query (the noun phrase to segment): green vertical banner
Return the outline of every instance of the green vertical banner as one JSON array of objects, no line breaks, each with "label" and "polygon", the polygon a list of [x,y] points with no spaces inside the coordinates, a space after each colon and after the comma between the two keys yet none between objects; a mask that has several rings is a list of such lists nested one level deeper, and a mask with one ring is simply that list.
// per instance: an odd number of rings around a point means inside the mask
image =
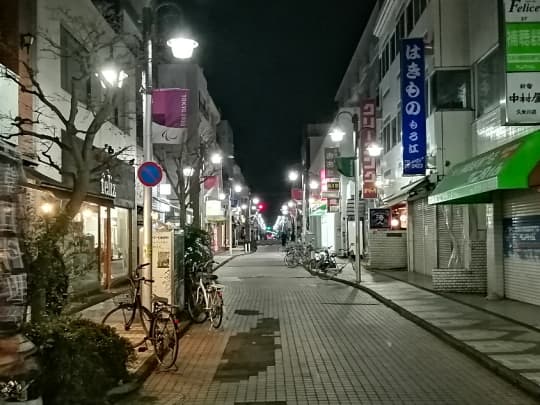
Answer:
[{"label": "green vertical banner", "polygon": [[504,31],[506,79],[506,119],[508,124],[536,124],[540,122],[540,0],[503,0],[504,10]]}]

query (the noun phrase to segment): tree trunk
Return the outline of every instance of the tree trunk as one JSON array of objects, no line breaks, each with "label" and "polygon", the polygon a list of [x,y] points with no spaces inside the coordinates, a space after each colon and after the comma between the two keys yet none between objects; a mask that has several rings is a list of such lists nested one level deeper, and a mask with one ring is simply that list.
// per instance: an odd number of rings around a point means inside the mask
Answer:
[{"label": "tree trunk", "polygon": [[190,199],[193,211],[193,226],[197,228],[201,229],[201,225],[202,223],[201,219],[200,204],[200,193],[201,189],[200,178],[200,166],[195,169],[195,175],[190,178]]}]

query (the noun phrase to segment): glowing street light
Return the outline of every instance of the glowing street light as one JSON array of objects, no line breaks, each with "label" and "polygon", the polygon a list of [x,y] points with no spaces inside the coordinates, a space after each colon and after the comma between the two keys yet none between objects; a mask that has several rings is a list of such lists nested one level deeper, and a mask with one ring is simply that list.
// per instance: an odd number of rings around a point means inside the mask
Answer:
[{"label": "glowing street light", "polygon": [[191,167],[186,167],[184,168],[183,169],[183,174],[186,178],[187,177],[193,176],[194,172],[194,169]]},{"label": "glowing street light", "polygon": [[310,183],[310,189],[315,190],[319,188],[319,184],[316,180],[312,180]]},{"label": "glowing street light", "polygon": [[242,210],[246,210],[248,208],[247,204],[242,204],[241,206]]},{"label": "glowing street light", "polygon": [[287,204],[288,207],[291,208],[295,206],[295,203],[293,201],[289,201]]},{"label": "glowing street light", "polygon": [[369,156],[374,157],[379,157],[381,154],[383,150],[383,148],[379,145],[375,143],[372,143],[366,148],[368,152]]},{"label": "glowing street light", "polygon": [[190,38],[182,37],[175,37],[177,38],[172,38],[167,41],[167,45],[170,47],[174,57],[180,59],[188,59],[192,57],[194,50],[199,46],[198,42]]},{"label": "glowing street light", "polygon": [[236,193],[240,193],[242,190],[242,186],[238,184],[234,186],[234,190]]},{"label": "glowing street light", "polygon": [[297,171],[293,170],[291,170],[288,174],[288,179],[292,182],[297,181],[299,177],[299,173]]},{"label": "glowing street light", "polygon": [[221,154],[217,153],[213,153],[210,158],[211,163],[216,165],[221,163],[222,162],[222,158]]},{"label": "glowing street light", "polygon": [[329,134],[332,141],[336,143],[342,142],[345,136],[345,132],[339,128],[333,128]]},{"label": "glowing street light", "polygon": [[125,72],[118,67],[112,60],[106,64],[101,70],[98,76],[100,78],[100,82],[103,88],[107,88],[111,89],[118,88],[122,88],[123,82],[128,76]]},{"label": "glowing street light", "polygon": [[252,199],[252,201],[255,205],[259,204],[260,200],[259,198],[255,197]]},{"label": "glowing street light", "polygon": [[222,201],[225,200],[226,196],[224,193],[219,193],[218,198],[218,199]]}]

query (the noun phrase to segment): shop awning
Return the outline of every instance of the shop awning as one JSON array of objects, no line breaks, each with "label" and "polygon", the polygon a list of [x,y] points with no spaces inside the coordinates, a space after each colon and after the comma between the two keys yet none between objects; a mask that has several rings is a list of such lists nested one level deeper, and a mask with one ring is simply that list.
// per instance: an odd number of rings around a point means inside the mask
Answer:
[{"label": "shop awning", "polygon": [[488,203],[492,201],[492,192],[498,190],[523,189],[540,184],[540,130],[529,135],[461,163],[455,165],[437,186],[427,201],[431,204],[461,204]]},{"label": "shop awning", "polygon": [[390,207],[404,201],[407,201],[409,197],[409,193],[418,187],[418,188],[428,183],[427,177],[423,177],[418,180],[412,182],[407,185],[403,186],[400,190],[393,194],[387,197],[383,198],[384,205],[387,207]]}]

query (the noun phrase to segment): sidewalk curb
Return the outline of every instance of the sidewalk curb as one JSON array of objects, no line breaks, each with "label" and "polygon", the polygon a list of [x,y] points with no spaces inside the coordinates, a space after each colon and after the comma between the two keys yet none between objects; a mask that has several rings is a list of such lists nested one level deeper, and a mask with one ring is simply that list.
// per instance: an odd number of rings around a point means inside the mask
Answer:
[{"label": "sidewalk curb", "polygon": [[252,252],[245,252],[240,254],[231,256],[226,259],[222,262],[217,265],[212,269],[212,273],[214,272],[228,263],[234,259],[238,257],[249,255],[254,253]]},{"label": "sidewalk curb", "polygon": [[[434,294],[438,295],[442,297],[453,301],[484,312],[498,317],[513,323],[515,323],[532,330],[536,332],[540,332],[540,328],[534,326],[518,320],[516,320],[488,309],[463,301],[448,295],[446,293],[427,288],[401,279],[397,277],[390,275],[385,272],[379,273],[384,276],[388,277],[394,280],[402,282],[412,286]],[[377,271],[369,270],[372,272],[377,273]]]},{"label": "sidewalk curb", "polygon": [[[154,355],[152,355],[146,359],[132,375],[132,380],[122,386],[114,388],[119,390],[111,393],[108,397],[113,403],[116,403],[127,398],[132,394],[140,389],[146,380],[155,369],[157,368],[158,362]],[[186,334],[192,324],[192,321],[187,321],[184,325],[180,325],[179,334],[179,340]]]},{"label": "sidewalk curb", "polygon": [[[442,340],[459,351],[463,353],[511,383],[517,386],[530,395],[537,399],[540,398],[540,386],[523,377],[516,372],[499,363],[480,352],[476,350],[425,320],[412,313],[368,287],[360,285],[354,282],[334,277],[330,277],[327,279],[345,284],[363,291],[390,308],[405,318],[413,322]],[[313,272],[306,268],[309,273],[317,277],[319,272]]]}]

